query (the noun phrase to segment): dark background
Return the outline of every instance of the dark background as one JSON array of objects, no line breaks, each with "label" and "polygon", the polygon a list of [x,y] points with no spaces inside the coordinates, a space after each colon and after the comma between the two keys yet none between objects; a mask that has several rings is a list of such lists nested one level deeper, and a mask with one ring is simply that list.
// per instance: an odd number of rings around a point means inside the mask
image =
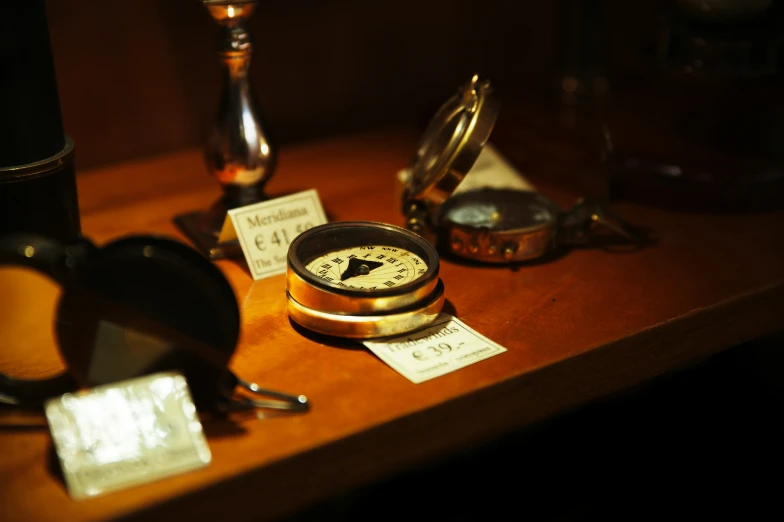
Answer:
[{"label": "dark background", "polygon": [[[608,69],[620,75],[634,68],[639,60],[637,48],[657,22],[656,1],[550,2],[523,0],[333,0],[329,1],[303,0],[278,1],[260,0],[249,27],[255,43],[251,69],[254,91],[274,139],[279,145],[383,126],[421,123],[463,83],[476,73],[492,81],[503,101],[524,97],[531,90],[556,85],[563,61],[563,36],[567,27],[566,6],[586,4],[602,7],[596,22],[599,43],[605,51],[602,58]],[[131,2],[108,2],[101,0],[70,2],[48,0],[46,4],[65,129],[77,143],[80,169],[161,153],[183,147],[202,146],[217,107],[220,68],[214,52],[218,36],[217,25],[198,0],[138,0]]]},{"label": "dark background", "polygon": [[[581,195],[631,199],[686,210],[742,211],[781,208],[784,200],[784,82],[781,71],[784,36],[784,1],[772,0],[764,15],[706,19],[684,11],[682,5],[753,6],[769,1],[698,0],[562,0],[542,2],[528,0],[260,1],[249,25],[255,47],[249,76],[270,138],[277,147],[338,135],[394,126],[422,127],[439,106],[474,74],[491,81],[503,107],[491,140],[530,178],[557,183]],[[45,0],[65,130],[75,140],[78,156],[77,171],[188,147],[202,147],[216,114],[221,70],[215,52],[219,29],[199,0],[142,0],[127,2]],[[611,172],[602,171],[608,135],[614,150]],[[676,184],[667,174],[673,164],[683,172]],[[569,77],[580,81],[577,91],[567,91]]]},{"label": "dark background", "polygon": [[755,521],[784,519],[784,507],[781,502],[784,422],[784,381],[781,377],[784,338],[779,336],[739,346],[620,394],[544,421],[487,445],[417,469],[307,509],[289,518],[289,522],[396,520],[564,522],[738,520]]}]

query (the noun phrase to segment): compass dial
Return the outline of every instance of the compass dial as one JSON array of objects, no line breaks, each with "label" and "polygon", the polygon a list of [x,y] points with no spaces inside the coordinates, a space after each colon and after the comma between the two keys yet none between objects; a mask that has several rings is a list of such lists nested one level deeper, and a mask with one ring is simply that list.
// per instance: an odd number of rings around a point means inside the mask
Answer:
[{"label": "compass dial", "polygon": [[305,268],[311,274],[332,285],[370,291],[382,288],[391,288],[414,281],[425,274],[428,267],[425,261],[415,254],[401,247],[385,246],[359,246],[329,252],[309,262]]},{"label": "compass dial", "polygon": [[441,311],[444,300],[444,286],[438,276],[439,261],[436,249],[422,237],[408,230],[385,223],[354,221],[324,224],[305,231],[292,242],[288,250],[286,287],[289,315],[293,321],[311,330],[330,335],[354,338],[374,338],[404,333],[432,323]]}]

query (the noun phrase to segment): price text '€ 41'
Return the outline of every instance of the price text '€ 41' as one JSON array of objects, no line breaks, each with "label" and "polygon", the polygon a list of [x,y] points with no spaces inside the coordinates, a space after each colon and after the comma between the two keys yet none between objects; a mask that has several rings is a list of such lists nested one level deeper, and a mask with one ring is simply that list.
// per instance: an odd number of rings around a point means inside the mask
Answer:
[{"label": "price text '\u20ac 41'", "polygon": [[[286,248],[297,235],[315,226],[310,220],[303,223],[298,223],[292,228],[281,227],[270,231],[263,229],[252,239],[258,254],[270,251],[278,251],[281,247]],[[272,258],[254,257],[254,268],[260,269],[264,269],[275,264],[286,262],[285,255],[276,254],[272,254]],[[248,217],[250,229],[254,229],[254,222]]]},{"label": "price text '\u20ac 41'", "polygon": [[298,235],[313,227],[328,222],[316,191],[310,190],[251,205],[230,210],[221,233],[221,240],[231,240],[233,234],[239,242],[245,256],[251,275],[256,280],[285,272],[288,247]]}]

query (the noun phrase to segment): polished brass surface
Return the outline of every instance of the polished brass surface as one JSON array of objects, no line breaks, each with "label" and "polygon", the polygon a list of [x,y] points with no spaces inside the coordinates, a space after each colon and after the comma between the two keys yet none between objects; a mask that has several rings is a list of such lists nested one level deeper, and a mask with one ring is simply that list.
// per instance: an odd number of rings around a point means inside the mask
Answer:
[{"label": "polished brass surface", "polygon": [[359,314],[378,313],[396,310],[412,305],[426,298],[432,293],[438,283],[438,279],[431,279],[426,285],[417,287],[410,292],[398,295],[382,296],[369,293],[365,296],[354,295],[350,296],[338,294],[325,289],[314,286],[296,273],[289,266],[287,270],[287,292],[301,305],[328,313],[347,314]]},{"label": "polished brass surface", "polygon": [[444,202],[454,191],[472,167],[488,138],[496,121],[499,110],[499,104],[492,96],[492,91],[489,81],[482,81],[475,75],[468,83],[460,87],[457,94],[448,100],[431,120],[417,148],[415,161],[411,167],[411,174],[404,198],[404,204],[409,205],[413,202],[423,202],[427,205],[438,205]]},{"label": "polished brass surface", "polygon": [[237,245],[218,245],[217,240],[228,210],[265,200],[263,187],[273,174],[276,161],[276,151],[267,136],[253,91],[248,73],[252,54],[252,42],[247,27],[247,21],[256,8],[257,1],[220,1],[202,0],[210,15],[220,26],[220,36],[216,54],[222,66],[222,84],[217,115],[205,151],[205,160],[211,175],[215,177],[223,190],[223,195],[208,209],[195,215],[178,216],[174,221],[189,237],[203,253],[213,259],[238,256],[242,254]]},{"label": "polished brass surface", "polygon": [[438,316],[444,305],[444,286],[440,279],[429,297],[413,307],[390,313],[369,315],[357,315],[329,313],[307,307],[298,302],[287,292],[288,302],[288,313],[295,322],[313,331],[327,335],[359,339],[378,338],[402,334],[431,324]]},{"label": "polished brass surface", "polygon": [[[560,246],[571,246],[590,245],[598,233],[605,234],[609,232],[624,243],[642,245],[650,243],[651,239],[647,233],[637,229],[617,215],[606,210],[600,203],[580,199],[570,210],[562,211],[555,204],[538,194],[522,191],[478,191],[475,200],[481,201],[483,196],[488,203],[496,201],[499,195],[507,195],[519,200],[519,207],[507,207],[501,213],[511,213],[519,220],[523,215],[523,208],[534,199],[540,206],[540,221],[529,226],[511,226],[502,224],[497,228],[456,223],[442,217],[438,225],[438,233],[441,237],[442,247],[461,257],[487,263],[510,263],[530,260],[546,255]],[[450,210],[471,204],[466,199],[471,195],[467,193],[451,199],[445,206],[450,206]],[[502,223],[505,219],[513,222],[513,216],[493,213],[492,217]]]},{"label": "polished brass surface", "polygon": [[630,242],[641,242],[632,226],[596,203],[580,202],[571,210],[564,212],[548,199],[528,188],[489,187],[480,183],[459,193],[457,189],[476,161],[488,140],[499,112],[499,103],[493,99],[490,83],[475,76],[442,106],[433,118],[420,141],[412,166],[398,173],[398,180],[403,179],[407,182],[402,195],[402,209],[406,219],[406,227],[437,246],[441,250],[469,260],[490,263],[511,263],[530,260],[543,256],[560,245],[581,245],[590,242],[592,228],[600,224]]},{"label": "polished brass surface", "polygon": [[262,199],[262,186],[270,178],[274,165],[274,153],[262,125],[248,74],[252,52],[251,38],[246,26],[246,22],[255,9],[256,2],[205,2],[208,10],[221,27],[221,34],[217,52],[218,57],[223,66],[222,89],[217,117],[206,151],[206,159],[211,172],[225,189],[231,187],[236,192],[228,193],[232,203],[248,204]]},{"label": "polished brass surface", "polygon": [[[556,228],[552,224],[524,229],[497,231],[478,231],[465,227],[453,226],[447,231],[452,252],[457,255],[479,261],[491,263],[507,263],[523,261],[533,259],[544,255],[554,247],[556,242]],[[467,244],[469,248],[463,248]]]},{"label": "polished brass surface", "polygon": [[219,0],[202,0],[203,4],[205,5],[215,21],[223,22],[227,22],[238,19],[247,19],[255,9],[256,5],[256,0],[239,0],[235,1]]},{"label": "polished brass surface", "polygon": [[454,254],[468,259],[489,263],[509,263],[530,260],[541,256],[554,249],[560,240],[562,211],[551,201],[532,191],[483,189],[455,195],[439,208],[436,226],[442,248],[447,248]]},{"label": "polished brass surface", "polygon": [[[290,318],[308,329],[333,336],[365,338],[399,334],[424,326],[435,319],[443,306],[443,284],[439,278],[439,258],[436,249],[424,239],[408,230],[385,223],[359,221],[330,223],[309,229],[294,240],[288,249],[286,281]],[[328,253],[331,258],[334,252],[344,250],[351,251],[355,248],[376,254],[384,253],[384,248],[394,248],[394,269],[406,270],[403,259],[416,259],[421,272],[413,271],[414,278],[398,285],[393,284],[391,278],[387,283],[369,287],[354,287],[323,278],[309,269],[308,264]],[[370,269],[366,267],[362,277],[367,277]]]}]

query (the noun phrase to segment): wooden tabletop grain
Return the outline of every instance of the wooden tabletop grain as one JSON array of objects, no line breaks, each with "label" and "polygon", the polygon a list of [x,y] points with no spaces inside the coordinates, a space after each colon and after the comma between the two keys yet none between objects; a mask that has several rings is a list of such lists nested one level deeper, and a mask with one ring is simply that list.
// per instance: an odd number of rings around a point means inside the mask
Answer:
[{"label": "wooden tabletop grain", "polygon": [[[314,407],[307,415],[236,417],[229,421],[204,421],[214,461],[205,469],[79,503],[69,499],[53,458],[50,438],[46,429],[0,429],[0,520],[91,520],[115,519],[154,520],[169,518],[256,520],[279,516],[355,486],[417,466],[604,395],[624,389],[728,347],[774,332],[784,326],[784,213],[717,215],[677,213],[626,203],[612,208],[636,224],[654,229],[660,240],[655,247],[624,253],[595,249],[572,250],[549,262],[515,267],[478,267],[443,259],[441,273],[449,309],[470,326],[509,349],[503,354],[421,384],[413,384],[355,343],[333,343],[295,331],[287,318],[284,275],[253,282],[241,261],[228,260],[216,262],[235,290],[242,312],[242,338],[231,364],[235,372],[266,387],[308,395]],[[315,187],[331,220],[371,220],[403,225],[395,195],[395,173],[409,161],[417,139],[416,132],[401,130],[353,136],[283,149],[277,172],[267,188],[273,197]],[[99,244],[130,233],[163,233],[185,240],[172,223],[173,215],[208,206],[220,194],[216,182],[207,175],[200,150],[183,151],[80,173],[78,181],[84,233]],[[1,269],[0,370],[25,377],[50,375],[62,369],[49,325],[58,290],[50,282],[17,269]],[[577,196],[539,184],[541,191],[566,208]]]}]

